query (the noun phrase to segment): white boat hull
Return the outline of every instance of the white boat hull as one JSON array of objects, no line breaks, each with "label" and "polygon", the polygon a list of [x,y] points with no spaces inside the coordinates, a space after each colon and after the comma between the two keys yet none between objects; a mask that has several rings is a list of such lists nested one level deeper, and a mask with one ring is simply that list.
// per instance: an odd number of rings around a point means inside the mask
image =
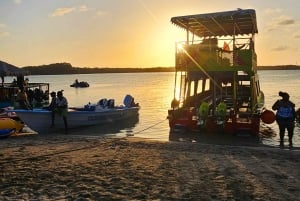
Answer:
[{"label": "white boat hull", "polygon": [[[95,111],[84,111],[69,109],[67,117],[68,124],[68,128],[75,128],[84,126],[88,126],[104,124],[131,118],[137,117],[140,107],[121,107],[119,108],[111,108],[103,109]],[[35,131],[39,133],[47,133],[59,129],[64,129],[64,125],[63,120],[61,116],[57,114],[55,116],[55,126],[51,128],[52,121],[51,118],[51,111],[43,109],[35,109],[31,110],[13,110],[24,122],[28,127]]]}]

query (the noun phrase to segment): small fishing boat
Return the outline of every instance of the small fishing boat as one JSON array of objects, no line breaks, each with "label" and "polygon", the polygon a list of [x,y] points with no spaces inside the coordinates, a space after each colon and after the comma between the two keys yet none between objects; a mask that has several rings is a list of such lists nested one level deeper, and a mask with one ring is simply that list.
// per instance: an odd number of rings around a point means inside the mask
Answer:
[{"label": "small fishing boat", "polygon": [[80,81],[80,82],[76,79],[74,83],[70,85],[70,87],[79,88],[84,88],[89,87],[89,84],[88,83],[84,81]]},{"label": "small fishing boat", "polygon": [[[110,123],[118,121],[137,117],[140,108],[139,104],[134,103],[134,98],[130,95],[126,95],[124,101],[124,105],[118,106],[114,106],[114,99],[102,99],[95,104],[88,104],[83,107],[70,107],[68,110],[67,119],[69,128],[78,128],[84,126],[89,126]],[[54,131],[58,129],[64,129],[64,124],[62,118],[58,115],[56,115],[55,120],[55,126],[52,128],[50,128],[51,122],[51,113],[53,112],[45,109],[41,109],[25,110],[17,109],[12,111],[14,112],[22,119],[29,128],[39,133],[46,133]]]},{"label": "small fishing boat", "polygon": [[257,70],[257,56],[255,50],[255,36],[258,32],[256,20],[256,12],[252,9],[237,9],[239,10],[212,13],[181,16],[171,18],[171,22],[186,31],[186,41],[176,43],[175,56],[175,75],[174,98],[168,111],[169,124],[171,131],[184,129],[197,131],[202,130],[211,132],[242,133],[246,132],[255,135],[259,134],[260,123],[261,119],[267,123],[271,123],[275,121],[275,116],[273,112],[264,108],[264,94],[261,90]]}]

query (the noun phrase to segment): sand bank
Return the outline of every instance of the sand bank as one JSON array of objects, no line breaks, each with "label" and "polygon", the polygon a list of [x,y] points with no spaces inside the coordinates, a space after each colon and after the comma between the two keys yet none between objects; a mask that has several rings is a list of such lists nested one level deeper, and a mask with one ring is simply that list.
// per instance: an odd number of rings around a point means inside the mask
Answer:
[{"label": "sand bank", "polygon": [[1,171],[0,194],[0,200],[244,200],[299,200],[300,196],[300,154],[299,150],[284,150],[277,148],[271,148],[259,146],[236,146],[183,142],[161,142],[135,138],[110,139],[96,138],[86,138],[69,135],[35,135],[31,136],[13,137],[0,140],[0,165]]}]

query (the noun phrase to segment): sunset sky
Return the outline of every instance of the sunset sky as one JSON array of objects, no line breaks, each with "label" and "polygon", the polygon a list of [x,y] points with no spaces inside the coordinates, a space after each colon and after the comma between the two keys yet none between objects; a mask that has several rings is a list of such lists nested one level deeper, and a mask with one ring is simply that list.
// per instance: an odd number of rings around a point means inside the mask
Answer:
[{"label": "sunset sky", "polygon": [[256,37],[256,51],[258,55],[258,65],[282,65],[289,64],[300,65],[300,5],[299,0],[234,0],[227,1],[221,0],[211,0],[207,1],[201,0],[0,0],[0,60],[19,66],[40,65],[61,62],[68,62],[77,67],[155,67],[160,66],[165,67],[174,66],[174,50],[175,42],[185,40],[186,32],[170,23],[170,17],[177,16],[233,10],[239,8],[246,9],[250,8],[256,10],[259,33]]}]

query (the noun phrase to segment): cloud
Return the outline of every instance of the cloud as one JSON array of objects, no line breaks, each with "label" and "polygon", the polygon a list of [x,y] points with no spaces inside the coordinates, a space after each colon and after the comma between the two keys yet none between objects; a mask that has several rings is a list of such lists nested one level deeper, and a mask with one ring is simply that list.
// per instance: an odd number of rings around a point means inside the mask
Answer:
[{"label": "cloud", "polygon": [[56,17],[63,16],[67,14],[69,14],[75,11],[77,9],[73,7],[68,7],[70,8],[59,8],[55,9],[51,15],[50,16],[52,17]]},{"label": "cloud", "polygon": [[288,16],[280,16],[277,20],[277,24],[280,25],[288,25],[295,24],[295,20]]},{"label": "cloud", "polygon": [[281,16],[273,18],[272,20],[271,18],[269,25],[266,27],[268,31],[278,30],[284,28],[282,27],[287,27],[293,25],[295,25],[297,21],[292,18],[288,16],[282,15]]},{"label": "cloud", "polygon": [[87,6],[86,5],[82,5],[80,6],[76,8],[77,7],[72,7],[58,8],[53,11],[50,15],[52,17],[59,17],[69,14],[73,12],[85,12],[89,10]]},{"label": "cloud", "polygon": [[0,31],[0,38],[6,37],[10,35],[10,33],[5,31]]},{"label": "cloud", "polygon": [[96,12],[96,16],[102,16],[107,15],[107,12],[104,11],[100,11],[100,10]]},{"label": "cloud", "polygon": [[273,48],[272,47],[272,51],[284,51],[289,49],[289,47],[287,46],[278,46]]},{"label": "cloud", "polygon": [[296,24],[296,20],[292,17],[287,15],[285,15],[284,11],[280,8],[268,8],[263,11],[265,12],[267,16],[265,17],[269,19],[269,22],[267,26],[265,27],[268,32],[276,30],[282,30],[284,27],[291,28],[289,27]]},{"label": "cloud", "polygon": [[22,0],[14,0],[12,1],[16,4],[21,4],[22,2]]},{"label": "cloud", "polygon": [[81,5],[80,7],[79,5],[78,11],[81,12],[85,12],[89,10],[87,6],[85,5]]},{"label": "cloud", "polygon": [[6,24],[1,24],[0,22],[0,28],[5,28],[6,26]]},{"label": "cloud", "polygon": [[267,14],[274,15],[274,14],[277,15],[283,12],[282,11],[280,8],[267,8],[267,10],[266,8],[264,12]]}]

